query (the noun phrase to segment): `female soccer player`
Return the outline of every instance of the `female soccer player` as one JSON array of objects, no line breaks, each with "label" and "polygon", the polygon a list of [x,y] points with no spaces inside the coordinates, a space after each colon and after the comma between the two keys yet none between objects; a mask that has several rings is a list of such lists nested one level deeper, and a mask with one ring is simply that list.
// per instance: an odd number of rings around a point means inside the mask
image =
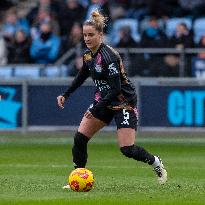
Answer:
[{"label": "female soccer player", "polygon": [[74,137],[74,144],[72,149],[74,168],[82,168],[86,166],[87,158],[87,143],[93,136],[97,132],[102,128],[110,123],[114,117],[117,127],[117,138],[120,149],[123,155],[130,158],[147,163],[153,167],[160,184],[164,184],[167,180],[167,173],[160,158],[149,153],[143,148],[134,144],[136,132],[137,122],[136,109],[137,97],[135,89],[130,81],[127,77],[120,55],[111,47],[103,43],[103,29],[105,25],[105,17],[98,12],[94,11],[90,20],[85,21],[83,25],[83,34],[85,43],[88,49],[85,52],[83,56],[83,66],[65,93],[57,97],[57,103],[60,108],[64,107],[65,100],[69,98],[70,94],[76,90],[90,75],[93,80],[97,88],[96,91],[93,105],[86,111],[77,132]]}]

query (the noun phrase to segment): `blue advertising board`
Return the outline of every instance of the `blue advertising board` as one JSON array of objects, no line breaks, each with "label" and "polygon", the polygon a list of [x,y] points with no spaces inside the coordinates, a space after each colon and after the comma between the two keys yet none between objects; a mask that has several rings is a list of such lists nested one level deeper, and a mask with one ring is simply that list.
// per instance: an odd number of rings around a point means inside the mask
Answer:
[{"label": "blue advertising board", "polygon": [[140,105],[139,109],[140,115],[140,126],[163,127],[205,127],[205,112],[204,108],[205,104],[205,86],[140,86]]},{"label": "blue advertising board", "polygon": [[84,113],[92,102],[94,94],[95,88],[92,86],[82,86],[72,94],[71,94],[70,98],[66,101],[64,109],[60,109],[57,105],[56,97],[68,88],[66,86],[46,85],[29,85],[28,90],[29,95],[28,102],[28,126],[49,126],[53,125],[58,126],[75,126],[79,125]]},{"label": "blue advertising board", "polygon": [[14,129],[20,127],[21,127],[22,111],[22,86],[20,85],[0,85],[0,97],[1,95],[0,102],[0,129]]},{"label": "blue advertising board", "polygon": [[[205,127],[205,86],[178,86],[156,85],[140,85],[139,90],[139,96],[140,102],[139,107],[139,114],[140,118],[139,125],[143,127]],[[57,85],[28,85],[27,90],[28,95],[27,104],[27,122],[28,126],[78,126],[82,118],[84,113],[93,100],[95,88],[94,86],[81,86],[78,90],[74,92],[65,104],[65,109],[60,109],[57,105],[56,97],[65,90],[66,90],[67,86]],[[0,129],[13,129],[22,127],[22,111],[23,107],[22,98],[23,93],[22,90],[22,85],[5,85],[0,84],[0,94],[1,98],[0,103]]]}]

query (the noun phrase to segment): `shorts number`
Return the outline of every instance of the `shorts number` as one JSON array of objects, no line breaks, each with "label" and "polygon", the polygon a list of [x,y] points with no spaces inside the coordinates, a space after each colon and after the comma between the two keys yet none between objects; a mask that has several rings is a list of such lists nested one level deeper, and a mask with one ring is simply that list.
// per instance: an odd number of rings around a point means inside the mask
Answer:
[{"label": "shorts number", "polygon": [[126,111],[126,109],[123,109],[123,119],[124,119],[122,123],[120,124],[125,125],[129,125],[129,121],[128,121],[130,118],[129,112]]}]

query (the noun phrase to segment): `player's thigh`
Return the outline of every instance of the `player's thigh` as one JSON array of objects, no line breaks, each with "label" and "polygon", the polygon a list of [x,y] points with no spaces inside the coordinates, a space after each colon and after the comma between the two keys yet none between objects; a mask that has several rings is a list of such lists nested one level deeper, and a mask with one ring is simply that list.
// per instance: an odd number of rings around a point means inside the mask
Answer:
[{"label": "player's thigh", "polygon": [[89,119],[84,116],[82,120],[78,129],[78,133],[79,132],[83,134],[89,138],[93,138],[91,137],[102,128],[107,125],[106,124],[106,123],[94,117],[90,119]]},{"label": "player's thigh", "polygon": [[119,147],[130,146],[134,144],[135,142],[135,137],[136,133],[135,129],[131,128],[121,128],[117,130],[117,138]]},{"label": "player's thigh", "polygon": [[137,118],[136,110],[134,109],[130,110],[124,109],[123,110],[119,110],[115,112],[115,120],[117,127],[117,129],[118,143],[120,147],[133,145],[135,141],[135,138],[137,126],[138,116]]}]

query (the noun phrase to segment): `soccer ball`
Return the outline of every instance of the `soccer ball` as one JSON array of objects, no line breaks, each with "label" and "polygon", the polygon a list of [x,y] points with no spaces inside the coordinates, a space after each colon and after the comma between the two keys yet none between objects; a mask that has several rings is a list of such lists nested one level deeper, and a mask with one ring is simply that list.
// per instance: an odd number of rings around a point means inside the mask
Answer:
[{"label": "soccer ball", "polygon": [[69,182],[70,187],[73,191],[80,192],[87,192],[91,190],[93,186],[95,180],[94,179],[93,173],[89,170],[85,168],[78,168],[74,170],[70,173],[68,180],[68,184]]}]

